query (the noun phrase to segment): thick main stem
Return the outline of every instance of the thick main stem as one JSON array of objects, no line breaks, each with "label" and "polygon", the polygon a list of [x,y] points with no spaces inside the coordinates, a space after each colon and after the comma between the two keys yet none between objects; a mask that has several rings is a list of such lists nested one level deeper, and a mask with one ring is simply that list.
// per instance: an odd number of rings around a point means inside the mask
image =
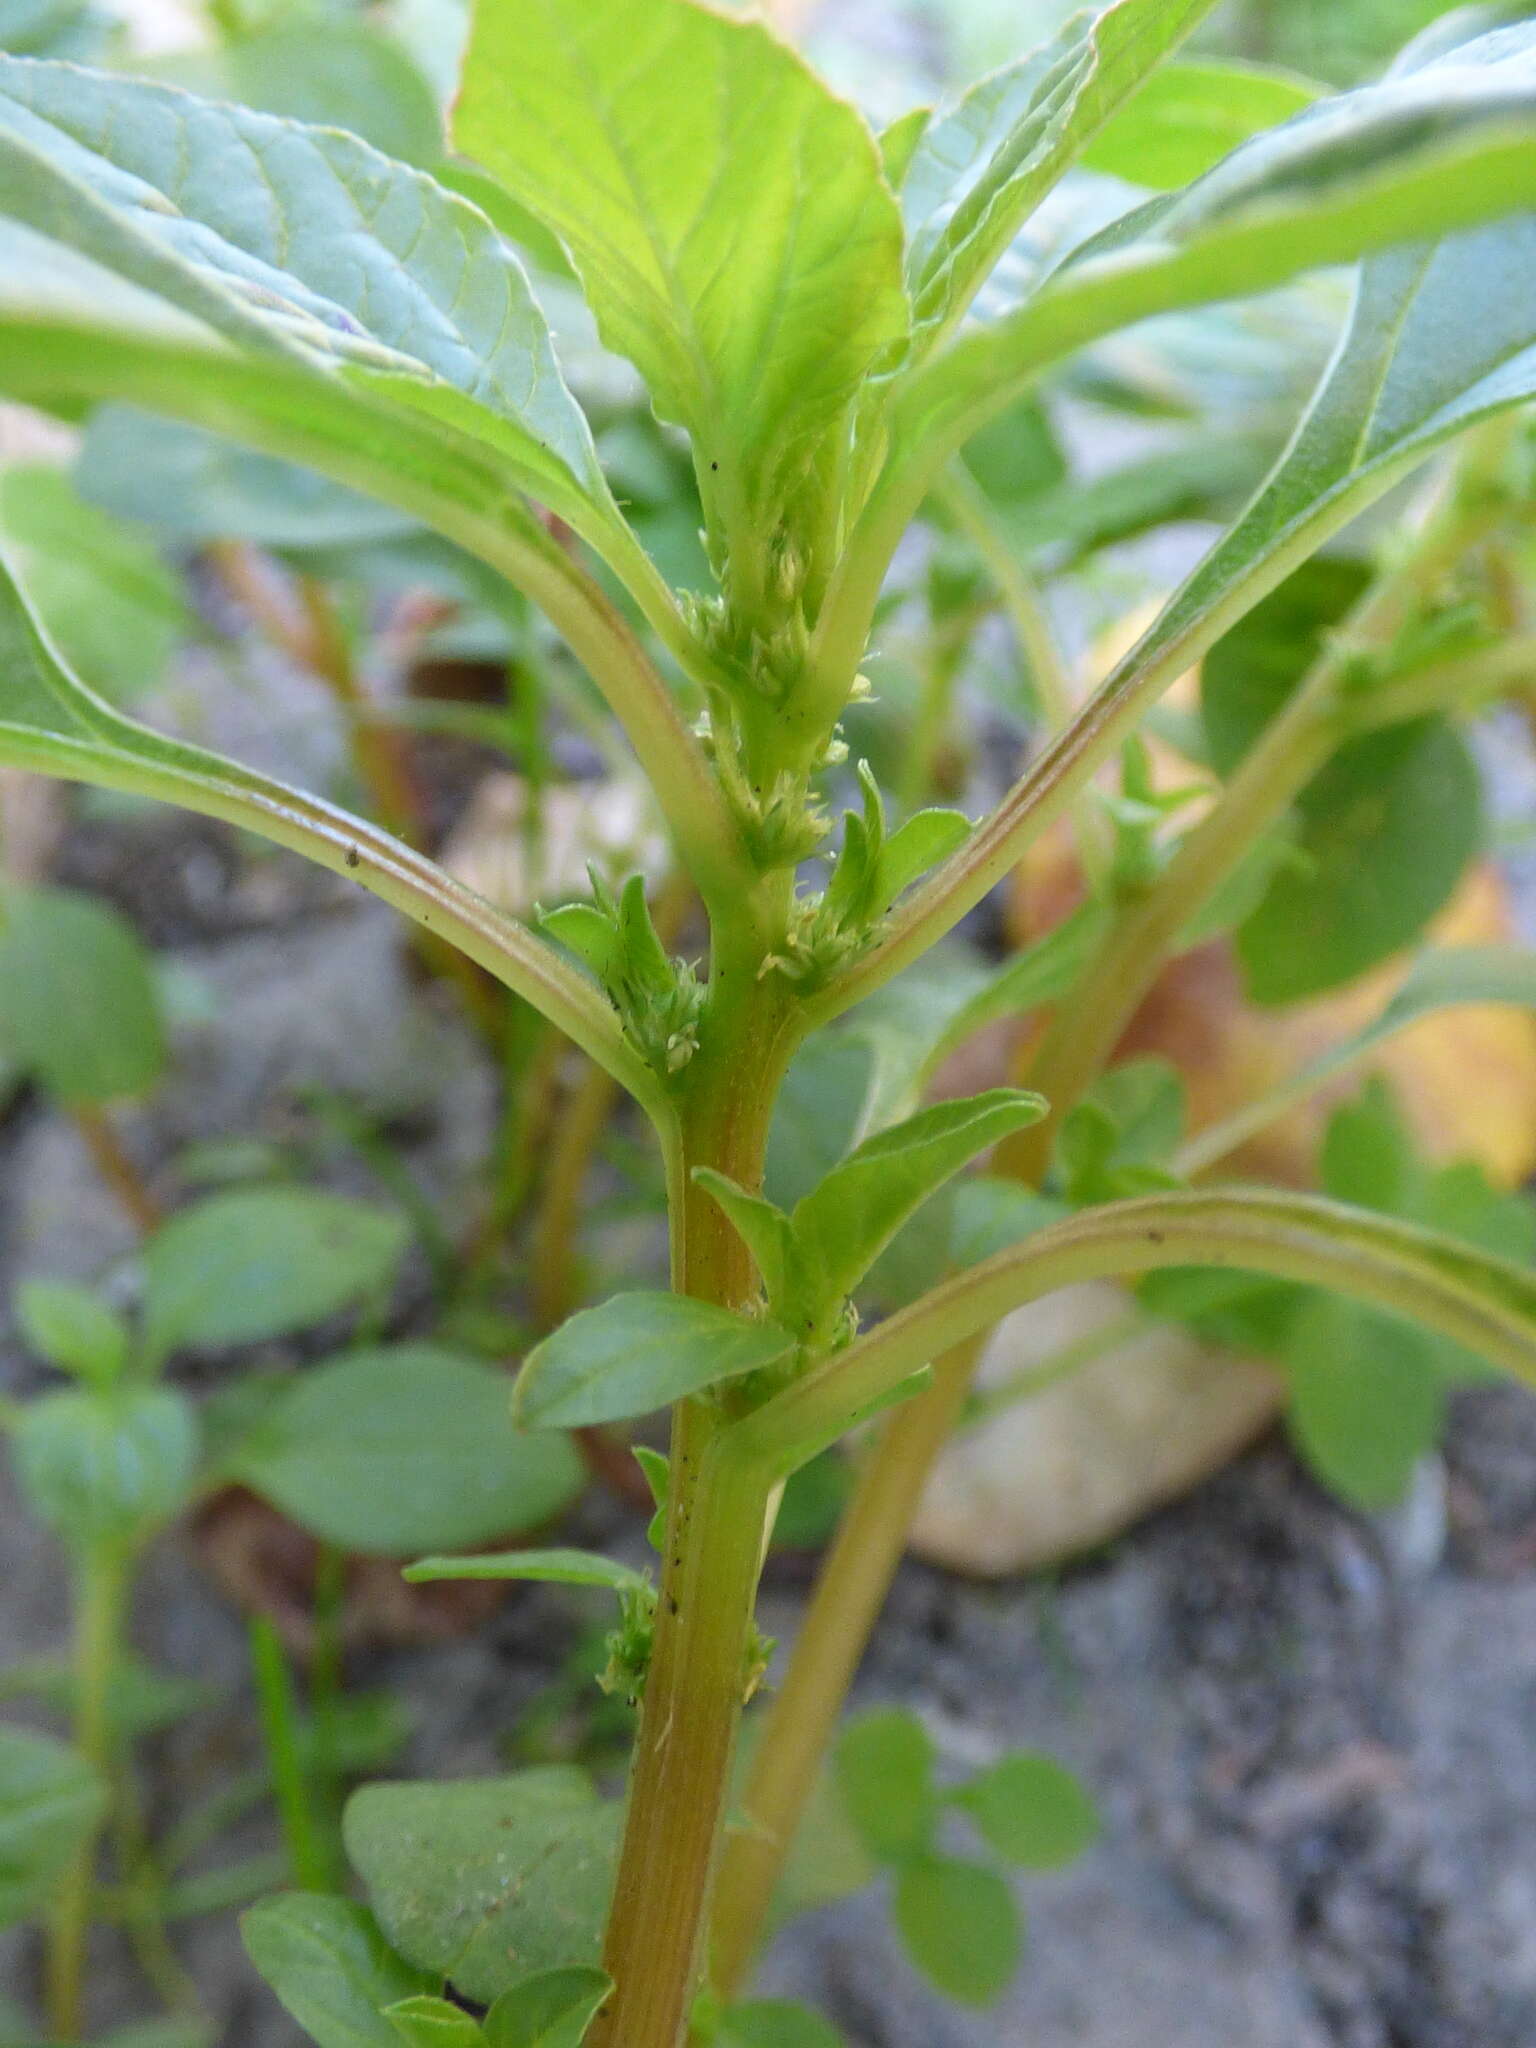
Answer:
[{"label": "thick main stem", "polygon": [[[730,1767],[746,1684],[755,1598],[774,1474],[770,1465],[738,1456],[725,1414],[707,1397],[680,1404],[674,1419],[666,1547],[624,1838],[603,1956],[616,1989],[589,2036],[593,2048],[675,2048],[684,2039],[700,1972],[703,1938],[727,1802]],[[759,1183],[769,1114],[793,1037],[787,1005],[774,982],[757,978],[762,949],[745,938],[750,909],[743,905],[743,939],[724,948],[716,962],[700,1048],[688,1070],[683,1119],[684,1171],[708,1163],[753,1188]],[[712,1200],[685,1178],[677,1196],[675,1285],[696,1298],[734,1307],[747,1300],[755,1283],[745,1248]]]}]

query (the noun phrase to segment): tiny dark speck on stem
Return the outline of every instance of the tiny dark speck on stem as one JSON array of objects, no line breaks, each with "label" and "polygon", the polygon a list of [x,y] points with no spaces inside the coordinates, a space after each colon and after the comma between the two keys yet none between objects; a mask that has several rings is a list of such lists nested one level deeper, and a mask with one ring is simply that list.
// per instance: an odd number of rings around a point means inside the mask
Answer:
[{"label": "tiny dark speck on stem", "polygon": [[669,1596],[669,1605],[670,1613],[675,1617],[679,1614],[680,1610],[679,1604],[675,1596]]},{"label": "tiny dark speck on stem", "polygon": [[1158,1229],[1149,1229],[1147,1233],[1148,1241],[1155,1245],[1161,1245],[1165,1240],[1165,1233]]},{"label": "tiny dark speck on stem", "polygon": [[347,847],[345,858],[348,868],[355,869],[360,863],[360,855],[356,845]]},{"label": "tiny dark speck on stem", "polygon": [[719,464],[717,460],[711,460],[710,467],[712,472],[717,472],[719,468]]}]

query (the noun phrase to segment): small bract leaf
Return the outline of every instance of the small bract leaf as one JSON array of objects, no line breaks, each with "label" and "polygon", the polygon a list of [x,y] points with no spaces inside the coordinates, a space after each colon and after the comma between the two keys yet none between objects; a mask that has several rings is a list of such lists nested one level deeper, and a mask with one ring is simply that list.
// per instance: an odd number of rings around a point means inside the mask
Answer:
[{"label": "small bract leaf", "polygon": [[953,1795],[989,1846],[1013,1863],[1029,1869],[1046,1870],[1060,1868],[1082,1855],[1097,1837],[1099,1824],[1095,1808],[1079,1778],[1049,1756],[1022,1751],[977,1774]]},{"label": "small bract leaf", "polygon": [[938,1797],[934,1779],[934,1748],[926,1729],[913,1715],[898,1709],[880,1709],[860,1715],[848,1723],[839,1736],[835,1755],[838,1778],[849,1816],[872,1854],[885,1862],[901,1862],[929,1848],[938,1816]]},{"label": "small bract leaf", "polygon": [[125,919],[109,906],[71,890],[33,887],[7,890],[0,902],[0,1044],[11,1059],[67,1105],[97,1104],[144,1093],[160,1079],[165,1057],[164,1032],[151,958]]},{"label": "small bract leaf", "polygon": [[[426,1344],[407,1344],[353,1352],[300,1373],[261,1419],[232,1462],[231,1472],[312,1533],[351,1552],[400,1557],[432,1548],[481,1542],[536,1527],[559,1513],[582,1488],[583,1468],[577,1451],[566,1441],[531,1440],[514,1429],[508,1410],[508,1378],[496,1368]],[[442,1560],[470,1568],[482,1560]]]},{"label": "small bract leaf", "polygon": [[374,1911],[393,1946],[413,1964],[444,1976],[467,1998],[490,2004],[534,1973],[568,1966],[573,1957],[595,1959],[611,1881],[619,1815],[614,1805],[599,1801],[585,1774],[571,1767],[552,1767],[489,1780],[368,1785],[352,1796],[343,1819],[347,1851],[369,1891]]},{"label": "small bract leaf", "polygon": [[183,1345],[218,1347],[263,1341],[313,1324],[384,1290],[407,1244],[408,1227],[398,1211],[324,1191],[300,1187],[262,1187],[219,1192],[176,1214],[152,1239],[145,1254],[145,1337],[156,1356]]},{"label": "small bract leaf", "polygon": [[578,1966],[550,1969],[528,1978],[498,1998],[485,2018],[485,2035],[490,2048],[579,2048],[593,2017],[612,1988],[612,1980],[599,1969]]},{"label": "small bract leaf", "polygon": [[15,1308],[22,1335],[29,1346],[56,1367],[103,1387],[118,1378],[128,1358],[129,1334],[126,1325],[93,1291],[70,1282],[23,1279],[15,1290]]},{"label": "small bract leaf", "polygon": [[473,2048],[483,2039],[480,2024],[470,2013],[446,1999],[426,1994],[419,1994],[383,2008],[383,2016],[409,2048]]},{"label": "small bract leaf", "polygon": [[9,1927],[45,1908],[76,1854],[91,1837],[106,1807],[106,1787],[77,1751],[51,1737],[17,1728],[0,1727],[0,1927]]},{"label": "small bract leaf", "polygon": [[321,2048],[399,2048],[399,2036],[384,2014],[384,2008],[430,1990],[430,1975],[411,1966],[390,1948],[370,1914],[362,1906],[332,1895],[291,1892],[260,1901],[240,1918],[241,1935],[250,1960],[288,2012]]},{"label": "small bract leaf", "polygon": [[573,1549],[513,1551],[479,1556],[425,1558],[406,1567],[402,1575],[411,1583],[453,1579],[539,1581],[600,1587],[617,1592],[643,1590],[649,1583],[641,1572],[600,1555]]},{"label": "small bract leaf", "polygon": [[774,1323],[754,1322],[716,1306],[665,1293],[624,1293],[571,1318],[529,1355],[517,1384],[514,1407],[518,1421],[526,1428],[571,1428],[648,1413],[710,1386],[779,1363],[794,1349],[794,1339]]},{"label": "small bract leaf", "polygon": [[1022,1918],[1007,1882],[993,1869],[950,1857],[930,1855],[902,1864],[897,1876],[894,1909],[896,1924],[911,1961],[947,1997],[964,2005],[989,2006],[1007,1989],[1022,1956]]},{"label": "small bract leaf", "polygon": [[804,1313],[819,1315],[851,1291],[907,1218],[937,1189],[983,1151],[1007,1135],[1039,1120],[1046,1112],[1042,1098],[1024,1091],[1000,1089],[972,1098],[935,1104],[865,1141],[796,1206],[790,1219],[795,1239],[795,1291],[806,1298]]}]

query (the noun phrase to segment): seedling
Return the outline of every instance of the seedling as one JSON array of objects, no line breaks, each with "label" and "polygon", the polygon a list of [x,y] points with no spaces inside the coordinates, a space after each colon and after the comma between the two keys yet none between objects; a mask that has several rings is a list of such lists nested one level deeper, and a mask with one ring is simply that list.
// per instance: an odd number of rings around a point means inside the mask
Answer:
[{"label": "seedling", "polygon": [[[1252,985],[1272,1001],[1326,986],[1415,938],[1467,859],[1476,797],[1452,723],[1528,669],[1531,645],[1449,586],[1457,567],[1494,527],[1530,516],[1521,406],[1536,389],[1536,29],[1441,24],[1384,81],[1295,112],[1166,69],[1206,0],[1121,0],[938,111],[916,110],[879,138],[760,24],[684,0],[483,0],[465,59],[453,131],[486,209],[340,132],[47,62],[0,64],[0,181],[12,222],[0,386],[61,413],[107,397],[218,429],[379,498],[447,536],[540,607],[601,691],[644,769],[710,924],[702,961],[673,959],[631,885],[530,929],[497,912],[379,827],[133,722],[73,671],[16,581],[5,584],[0,760],[181,803],[266,835],[361,883],[490,971],[581,1047],[649,1117],[667,1167],[674,1289],[615,1296],[563,1323],[524,1363],[515,1409],[525,1431],[604,1425],[670,1406],[673,1430],[654,1600],[623,1583],[623,1678],[643,1704],[625,1801],[556,1766],[483,1783],[367,1786],[348,1808],[346,1842],[373,1909],[294,1893],[255,1910],[248,1931],[256,1964],[316,2039],[677,2048],[692,2024],[736,2042],[818,2040],[815,2023],[737,2001],[835,1713],[931,1458],[964,1403],[979,1340],[998,1318],[1076,1279],[1216,1268],[1305,1285],[1536,1378],[1536,1283],[1526,1268],[1443,1228],[1326,1198],[1183,1181],[1157,1101],[1092,1090],[1158,965],[1214,917],[1233,924]],[[1056,724],[1019,781],[982,821],[930,809],[896,821],[871,775],[839,825],[832,816],[892,557],[935,493],[961,521],[977,509],[953,461],[1064,362],[1136,322],[1362,263],[1348,327],[1299,428],[1254,497],[1083,708],[1053,700],[1038,632],[1034,681]],[[1056,821],[1073,814],[1093,849],[1091,904],[995,986],[904,1036],[848,1152],[791,1195],[762,1189],[770,1127],[792,1060],[923,960]],[[658,415],[688,435],[708,562],[703,588],[675,589],[626,521],[501,224],[532,219],[569,257],[605,343],[639,369]],[[731,1821],[736,1724],[765,1667],[753,1600],[780,1487],[795,1470],[874,1417],[879,1431]],[[908,1830],[882,1841],[906,1944],[950,1990],[995,1992],[1012,1957],[998,1873],[938,1839],[923,1788]],[[944,1043],[988,1007],[1051,1006],[1025,1087],[922,1109],[920,1090]],[[1215,803],[1180,835],[1137,742],[1172,682],[1215,649],[1201,721]],[[1463,447],[1339,602],[1310,590],[1306,565],[1363,511],[1459,436]],[[871,1326],[867,1277],[944,1185],[991,1147],[993,1178],[967,1182],[939,1248],[948,1272]],[[1154,141],[1168,186],[1081,238],[1034,235],[1076,162],[1135,168]],[[1257,697],[1219,658],[1263,604],[1301,602],[1307,624]],[[1008,1779],[964,1788],[960,1804],[1002,1856],[1015,1838]],[[1437,967],[1451,989],[1490,986],[1484,960]],[[1096,770],[1121,765],[1107,819],[1087,795]],[[1304,857],[1276,863],[1268,837],[1284,826]],[[1222,154],[1241,104],[1256,131]]]}]

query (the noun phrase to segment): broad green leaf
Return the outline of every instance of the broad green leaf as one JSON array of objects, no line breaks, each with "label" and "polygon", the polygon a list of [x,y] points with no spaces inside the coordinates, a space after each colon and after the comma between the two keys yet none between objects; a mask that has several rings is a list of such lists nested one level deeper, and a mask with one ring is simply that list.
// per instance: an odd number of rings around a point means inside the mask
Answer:
[{"label": "broad green leaf", "polygon": [[348,490],[313,471],[249,450],[215,432],[120,405],[97,408],[89,421],[74,475],[82,496],[120,518],[145,524],[170,540],[203,542],[234,537],[283,550],[340,549],[401,538],[422,530],[408,515]]},{"label": "broad green leaf", "polygon": [[1281,1004],[1322,993],[1354,978],[1414,941],[1451,896],[1483,838],[1479,773],[1462,739],[1443,719],[1428,719],[1366,735],[1343,749],[1299,798],[1298,858],[1276,872],[1261,903],[1239,927],[1236,942],[1248,992],[1258,1003]]},{"label": "broad green leaf", "polygon": [[972,1778],[952,1796],[990,1847],[1011,1862],[1027,1869],[1054,1870],[1074,1861],[1088,1849],[1097,1837],[1099,1825],[1096,1809],[1079,1779],[1054,1759],[1041,1753],[1021,1752],[1007,1756]]},{"label": "broad green leaf", "polygon": [[[689,0],[652,0],[639,12],[626,0],[527,0],[515,10],[484,3],[477,8],[454,121],[454,141],[567,244],[606,343],[641,369],[659,415],[689,429],[706,504],[720,514],[733,546],[762,551],[814,452],[879,356],[905,334],[898,211],[881,178],[876,143],[864,123],[759,23],[732,18]],[[754,570],[737,560],[731,571],[750,587]]]},{"label": "broad green leaf", "polygon": [[489,2004],[533,1973],[596,1959],[617,1840],[618,1809],[598,1799],[582,1771],[552,1767],[494,1779],[369,1785],[352,1795],[343,1818],[347,1852],[367,1888],[378,1921],[394,1948],[416,1966],[445,1975],[462,1995]]},{"label": "broad green leaf", "polygon": [[900,181],[909,233],[909,274],[917,322],[934,338],[957,320],[1030,214],[1091,141],[1208,11],[1213,0],[1122,0],[1096,14],[1076,13],[1052,41],[972,87],[952,109],[939,111],[925,126]]},{"label": "broad green leaf", "polygon": [[938,1820],[939,1802],[934,1777],[934,1747],[926,1730],[913,1714],[899,1709],[878,1709],[856,1716],[839,1734],[835,1754],[837,1774],[847,1811],[870,1853],[882,1862],[899,1863],[930,1850]]},{"label": "broad green leaf", "polygon": [[129,1356],[129,1333],[123,1321],[93,1291],[71,1283],[42,1280],[22,1280],[15,1289],[15,1311],[26,1344],[58,1368],[97,1385],[108,1385],[119,1376]]},{"label": "broad green leaf", "polygon": [[435,94],[399,44],[361,20],[329,13],[322,21],[278,20],[251,33],[134,65],[136,71],[217,101],[233,102],[267,113],[349,132],[396,161],[433,169],[444,148],[443,122]]},{"label": "broad green leaf", "polygon": [[483,2038],[480,2023],[461,2007],[446,1999],[426,1994],[417,1994],[384,2008],[383,2016],[409,2048],[476,2048]]},{"label": "broad green leaf", "polygon": [[399,2036],[383,2014],[384,2007],[430,1989],[431,1975],[410,1965],[390,1948],[370,1914],[358,1904],[330,1895],[290,1892],[260,1901],[240,1918],[241,1935],[251,1961],[290,2015],[321,2048],[399,2048]]},{"label": "broad green leaf", "polygon": [[106,1808],[106,1788],[78,1752],[49,1736],[0,1725],[0,1927],[8,1927],[44,1909],[77,1852],[89,1842]]},{"label": "broad green leaf", "polygon": [[1170,1185],[1174,1179],[1169,1162],[1184,1129],[1187,1093],[1182,1076],[1167,1060],[1143,1056],[1109,1069],[1065,1118],[1057,1145],[1057,1160],[1066,1199],[1075,1206],[1104,1202]]},{"label": "broad green leaf", "polygon": [[301,1329],[384,1292],[409,1241],[406,1220],[395,1210],[317,1189],[274,1186],[228,1190],[209,1196],[173,1216],[156,1234],[145,1251],[145,1334],[150,1348],[158,1357],[179,1346],[221,1347],[263,1341]]},{"label": "broad green leaf", "polygon": [[915,1966],[948,1998],[966,2006],[988,2006],[1008,1988],[1021,1959],[1023,1943],[1021,1916],[1006,1881],[992,1869],[947,1856],[929,1855],[902,1865],[897,1876],[893,1912],[904,1947]]},{"label": "broad green leaf", "polygon": [[353,1352],[297,1374],[232,1461],[234,1474],[310,1532],[349,1551],[401,1558],[432,1548],[473,1544],[538,1526],[561,1512],[582,1488],[583,1468],[575,1449],[565,1441],[531,1440],[514,1429],[508,1411],[508,1379],[498,1369],[422,1343]]},{"label": "broad green leaf", "polygon": [[1163,191],[1192,182],[1249,137],[1278,125],[1313,102],[1320,88],[1295,74],[1251,64],[1179,61],[1154,70],[1082,154],[1082,167]]},{"label": "broad green leaf", "polygon": [[44,1396],[28,1403],[10,1438],[18,1479],[35,1513],[71,1548],[82,1551],[107,1546],[131,1553],[186,1507],[194,1480],[198,1443],[197,1418],[184,1396],[166,1389],[121,1385],[106,1391],[67,1391]]},{"label": "broad green leaf", "polygon": [[11,216],[163,300],[234,346],[382,397],[496,449],[516,480],[583,528],[616,520],[584,419],[561,379],[545,324],[517,261],[476,208],[354,137],[133,80],[49,63],[0,58],[0,201]]},{"label": "broad green leaf", "polygon": [[485,2019],[485,2034],[490,2048],[579,2048],[593,2017],[612,1988],[612,1981],[602,1970],[580,1966],[548,1969],[525,1980],[497,1998]]},{"label": "broad green leaf", "polygon": [[717,2038],[718,2048],[843,2048],[843,2037],[821,2015],[800,2004],[782,2000],[754,2000],[730,2007],[724,2015]]},{"label": "broad green leaf", "polygon": [[17,464],[0,471],[0,537],[27,583],[43,621],[65,657],[94,688],[113,701],[123,701],[160,685],[173,648],[193,626],[176,579],[146,537],[82,498],[65,471],[47,464]]},{"label": "broad green leaf", "polygon": [[476,1556],[425,1558],[406,1567],[402,1575],[412,1583],[451,1579],[542,1581],[598,1587],[617,1592],[645,1590],[649,1582],[643,1573],[601,1555],[573,1549],[534,1549]]},{"label": "broad green leaf", "polygon": [[1445,1387],[1432,1358],[1433,1339],[1355,1305],[1324,1295],[1306,1303],[1289,1327],[1285,1348],[1287,1430],[1308,1464],[1328,1487],[1358,1507],[1376,1511],[1402,1499],[1420,1459],[1437,1445],[1445,1421]]},{"label": "broad green leaf", "polygon": [[756,1322],[716,1306],[667,1293],[625,1293],[574,1316],[529,1354],[517,1383],[513,1409],[522,1426],[532,1429],[570,1428],[649,1413],[715,1384],[781,1363],[795,1348],[791,1334],[772,1323]]},{"label": "broad green leaf", "polygon": [[[1027,385],[1042,367],[1101,335],[1155,314],[1269,289],[1302,272],[1406,245],[1370,267],[1350,337],[1300,438],[1254,507],[1174,601],[1180,612],[1222,564],[1247,563],[1299,516],[1317,516],[1342,482],[1384,472],[1383,485],[1447,434],[1520,395],[1526,374],[1519,358],[1531,341],[1529,241],[1536,227],[1521,217],[1491,228],[1479,226],[1536,205],[1536,28],[1524,23],[1488,34],[1410,73],[1323,102],[1242,146],[1183,193],[1155,200],[1088,242],[1016,311],[960,339],[913,377],[902,403],[904,444],[944,432],[954,446]],[[1425,317],[1424,290],[1447,311]],[[1396,362],[1396,389],[1383,387]]]},{"label": "broad green leaf", "polygon": [[[143,1094],[160,1079],[167,1049],[151,959],[129,923],[111,906],[71,890],[38,886],[6,890],[0,897],[0,1041],[13,1061],[65,1104],[88,1105]],[[0,658],[7,651],[0,628]],[[0,709],[6,686],[0,680]]]},{"label": "broad green leaf", "polygon": [[1330,1081],[1364,1060],[1389,1037],[1438,1010],[1468,1005],[1499,1004],[1536,1011],[1536,952],[1514,944],[1431,949],[1418,956],[1401,985],[1379,1014],[1357,1033],[1327,1049],[1273,1090],[1224,1121],[1197,1135],[1181,1152],[1178,1163],[1184,1174],[1193,1174],[1223,1156]]}]

